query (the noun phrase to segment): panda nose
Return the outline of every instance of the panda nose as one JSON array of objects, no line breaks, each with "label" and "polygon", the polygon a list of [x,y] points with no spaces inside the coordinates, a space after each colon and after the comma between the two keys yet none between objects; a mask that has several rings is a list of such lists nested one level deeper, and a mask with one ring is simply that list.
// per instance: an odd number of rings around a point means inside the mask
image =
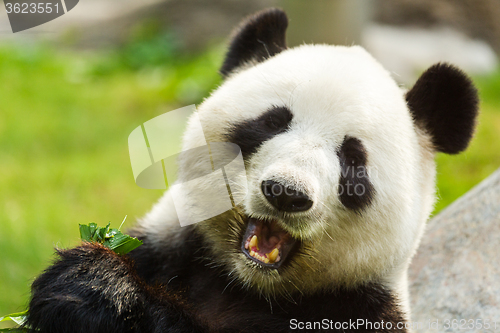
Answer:
[{"label": "panda nose", "polygon": [[262,182],[261,187],[262,191],[268,202],[276,208],[281,211],[292,212],[298,212],[305,211],[311,208],[314,202],[305,194],[299,191],[294,190],[279,183],[271,180],[266,180]]}]

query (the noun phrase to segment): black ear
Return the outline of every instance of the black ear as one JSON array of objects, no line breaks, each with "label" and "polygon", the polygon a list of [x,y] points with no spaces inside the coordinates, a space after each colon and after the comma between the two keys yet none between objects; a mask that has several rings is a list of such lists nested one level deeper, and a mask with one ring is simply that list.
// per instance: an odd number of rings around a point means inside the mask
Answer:
[{"label": "black ear", "polygon": [[434,146],[437,151],[449,154],[456,154],[466,149],[473,135],[478,111],[479,100],[477,91],[469,77],[456,67],[443,63],[439,63],[432,66],[423,73],[412,88],[406,95],[407,102],[416,124],[430,135]]},{"label": "black ear", "polygon": [[275,8],[271,8],[259,12],[245,19],[235,31],[223,64],[220,70],[222,76],[227,77],[232,71],[250,61],[254,61],[261,62],[286,49],[286,44],[285,37],[288,24],[288,19],[284,11]]}]

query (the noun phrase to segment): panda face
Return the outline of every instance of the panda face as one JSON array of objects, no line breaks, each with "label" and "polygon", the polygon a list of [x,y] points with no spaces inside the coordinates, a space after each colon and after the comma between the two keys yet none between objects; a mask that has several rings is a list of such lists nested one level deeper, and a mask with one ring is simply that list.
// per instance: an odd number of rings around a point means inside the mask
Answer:
[{"label": "panda face", "polygon": [[[248,190],[247,195],[239,210],[197,225],[215,246],[217,254],[244,281],[263,289],[280,289],[276,285],[303,285],[302,276],[316,276],[304,271],[314,270],[318,279],[358,283],[358,277],[377,277],[389,269],[405,263],[414,247],[424,222],[422,210],[429,212],[433,200],[424,203],[424,197],[432,195],[432,185],[424,194],[425,182],[433,182],[432,161],[423,161],[420,143],[402,91],[386,71],[361,47],[302,46],[281,53],[266,61],[233,75],[198,108],[208,142],[229,141],[240,145],[246,165],[247,183],[239,186]],[[185,134],[185,149],[200,144]],[[424,173],[430,174],[425,180],[419,176]]]},{"label": "panda face", "polygon": [[[381,284],[396,292],[403,303],[406,295],[406,270],[420,239],[434,202],[435,167],[433,158],[436,152],[455,154],[466,148],[473,134],[478,108],[477,92],[469,78],[457,68],[446,64],[436,64],[425,71],[408,93],[397,85],[388,72],[361,47],[306,45],[287,50],[285,43],[286,15],[280,9],[269,9],[247,19],[236,31],[221,69],[225,82],[198,107],[198,113],[188,125],[183,142],[183,151],[202,146],[207,142],[231,142],[241,147],[247,176],[231,180],[231,189],[245,194],[243,201],[230,211],[194,225],[212,255],[205,257],[213,267],[222,268],[229,280],[268,297],[278,295],[288,298],[298,292],[303,294],[374,282]],[[171,189],[140,224],[153,243],[180,247],[190,229],[180,228],[170,212],[175,210],[170,198],[176,196],[192,203],[193,210],[203,211],[208,204],[197,195],[198,189],[212,186],[200,177],[190,193],[174,193]],[[193,175],[183,174],[199,163],[194,159],[179,160],[179,180],[193,179]],[[204,134],[200,134],[198,118],[202,124]]]}]

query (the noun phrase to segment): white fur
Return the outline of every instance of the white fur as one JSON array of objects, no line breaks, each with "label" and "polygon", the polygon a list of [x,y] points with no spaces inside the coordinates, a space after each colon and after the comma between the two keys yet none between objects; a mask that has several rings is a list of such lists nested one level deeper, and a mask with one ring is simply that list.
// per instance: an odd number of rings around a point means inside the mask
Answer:
[{"label": "white fur", "polygon": [[[287,106],[294,115],[290,130],[264,143],[247,163],[247,183],[239,186],[248,188],[248,194],[240,208],[248,216],[267,216],[273,212],[260,190],[261,181],[276,178],[311,195],[314,205],[309,211],[290,215],[282,226],[294,236],[302,238],[311,257],[301,256],[300,267],[294,266],[280,275],[260,269],[228,245],[214,251],[228,267],[245,284],[268,294],[284,291],[287,295],[297,290],[305,292],[342,285],[354,285],[371,281],[381,282],[396,291],[405,309],[408,310],[406,270],[418,244],[434,201],[434,162],[428,139],[415,128],[404,98],[404,93],[387,72],[361,47],[352,47],[317,45],[304,45],[297,48],[286,50],[264,62],[240,71],[228,78],[198,109],[207,141],[223,141],[231,125],[247,119],[254,119],[274,106]],[[336,151],[346,135],[358,138],[367,150],[369,175],[376,192],[373,202],[360,215],[347,209],[339,201],[337,190],[340,173],[339,159]],[[182,233],[182,229],[174,224],[169,216],[171,209],[166,208],[169,192],[142,222],[142,227],[159,242]],[[198,226],[215,245],[231,236],[213,233],[206,225],[220,225],[226,221],[201,222]],[[189,126],[184,139],[184,150],[198,146],[203,138],[193,136]],[[229,212],[223,219],[233,217]]]}]

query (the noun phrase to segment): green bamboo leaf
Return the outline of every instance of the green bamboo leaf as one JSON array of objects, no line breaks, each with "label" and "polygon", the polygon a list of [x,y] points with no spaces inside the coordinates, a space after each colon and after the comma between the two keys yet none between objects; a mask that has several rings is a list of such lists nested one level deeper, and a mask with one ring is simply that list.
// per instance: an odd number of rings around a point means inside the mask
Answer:
[{"label": "green bamboo leaf", "polygon": [[79,225],[81,239],[84,241],[100,243],[112,250],[116,253],[122,255],[128,253],[144,243],[136,238],[135,238],[122,233],[119,229],[110,228],[110,222],[104,227],[98,227],[96,223],[91,223],[88,225]]},{"label": "green bamboo leaf", "polygon": [[108,233],[110,225],[110,223],[109,223],[105,226],[107,227],[98,227],[96,231],[95,238],[95,240],[101,243],[104,243],[106,239],[106,236]]},{"label": "green bamboo leaf", "polygon": [[14,313],[6,316],[0,317],[0,322],[5,321],[14,321],[16,324],[21,325],[25,323],[26,322],[26,318],[28,311],[26,310],[27,311],[16,313]]},{"label": "green bamboo leaf", "polygon": [[[26,323],[26,322],[28,311],[26,310],[27,311],[16,313],[14,313],[6,316],[0,317],[0,322],[7,321],[12,321],[18,325],[22,325]],[[26,328],[22,327],[18,327],[16,328],[6,328],[0,329],[0,332],[12,332],[25,333],[29,331]]]},{"label": "green bamboo leaf", "polygon": [[96,230],[97,232],[98,227],[96,223],[89,223],[89,228],[91,236],[91,238],[94,238],[95,236]]},{"label": "green bamboo leaf", "polygon": [[81,240],[84,241],[90,242],[92,239],[90,228],[88,225],[85,225],[79,224],[80,236]]},{"label": "green bamboo leaf", "polygon": [[125,235],[121,235],[127,237],[118,241],[113,244],[109,244],[113,247],[110,247],[113,251],[117,253],[122,255],[128,253],[143,244],[143,242],[135,238]]}]

